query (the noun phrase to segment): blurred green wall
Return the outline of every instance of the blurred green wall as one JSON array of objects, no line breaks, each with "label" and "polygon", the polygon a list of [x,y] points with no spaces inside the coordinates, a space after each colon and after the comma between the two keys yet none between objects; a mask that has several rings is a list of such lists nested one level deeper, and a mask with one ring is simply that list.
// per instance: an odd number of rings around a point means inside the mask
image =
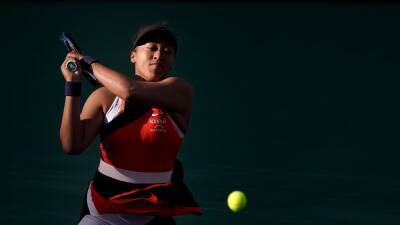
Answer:
[{"label": "blurred green wall", "polygon": [[[190,3],[133,3],[87,2],[81,3],[18,2],[0,4],[0,11],[2,52],[1,56],[2,132],[2,149],[1,166],[3,202],[0,207],[0,224],[75,224],[87,185],[98,164],[98,140],[81,156],[68,156],[62,153],[58,136],[60,121],[64,100],[63,94],[64,82],[58,69],[65,55],[64,47],[59,40],[60,31],[68,31],[86,52],[118,71],[132,76],[132,69],[129,61],[130,37],[140,25],[166,19],[179,35],[179,51],[174,73],[191,82],[196,92],[192,121],[180,154],[186,169],[186,181],[206,213],[201,217],[184,216],[177,219],[178,224],[242,225],[289,224],[293,225],[328,224],[399,224],[400,177],[398,160],[399,156],[399,76],[400,4],[300,4]],[[247,192],[249,200],[248,208],[240,214],[230,213],[226,206],[226,195],[235,188]],[[94,89],[84,82],[84,97]]]}]

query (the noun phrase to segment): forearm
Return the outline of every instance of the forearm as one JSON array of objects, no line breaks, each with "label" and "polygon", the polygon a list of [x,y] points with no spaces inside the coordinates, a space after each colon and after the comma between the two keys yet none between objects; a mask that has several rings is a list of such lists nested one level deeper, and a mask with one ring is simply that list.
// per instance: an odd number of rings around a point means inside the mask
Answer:
[{"label": "forearm", "polygon": [[185,112],[191,108],[192,92],[191,86],[186,82],[175,77],[168,77],[160,81],[154,81],[150,82],[146,81],[140,81],[134,80],[99,63],[93,63],[92,65],[93,73],[102,85],[115,95],[120,97],[128,102],[130,101],[136,104],[156,106],[160,107],[166,110]]},{"label": "forearm", "polygon": [[92,66],[93,72],[95,76],[99,81],[102,85],[115,95],[120,97],[124,99],[128,98],[130,94],[130,90],[134,84],[135,81],[120,73],[111,69],[106,66],[101,64],[102,63],[93,63]]},{"label": "forearm", "polygon": [[77,154],[82,151],[81,146],[81,142],[83,134],[83,128],[80,119],[80,97],[65,96],[65,102],[60,131],[60,138],[64,152],[68,154]]}]

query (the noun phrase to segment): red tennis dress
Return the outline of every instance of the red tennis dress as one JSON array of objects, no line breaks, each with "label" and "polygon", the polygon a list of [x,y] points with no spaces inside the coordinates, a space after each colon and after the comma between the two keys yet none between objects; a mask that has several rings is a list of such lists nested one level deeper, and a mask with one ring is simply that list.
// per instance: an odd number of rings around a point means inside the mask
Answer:
[{"label": "red tennis dress", "polygon": [[177,157],[178,151],[184,137],[184,133],[167,112],[157,108],[137,108],[125,106],[125,102],[121,98],[116,97],[105,117],[105,122],[100,134],[101,142],[100,146],[101,158],[98,169],[90,185],[87,196],[87,204],[82,211],[81,219],[85,214],[131,214],[161,216],[174,216],[186,214],[202,214],[202,210],[195,201],[191,193],[183,181],[183,168]]}]

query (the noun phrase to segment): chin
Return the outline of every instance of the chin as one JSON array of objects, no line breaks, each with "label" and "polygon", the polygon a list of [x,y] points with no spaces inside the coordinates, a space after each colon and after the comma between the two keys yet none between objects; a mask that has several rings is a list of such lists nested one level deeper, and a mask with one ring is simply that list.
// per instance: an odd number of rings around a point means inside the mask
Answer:
[{"label": "chin", "polygon": [[150,81],[158,81],[162,80],[165,76],[166,75],[160,74],[151,74],[145,78],[147,79],[145,80]]}]

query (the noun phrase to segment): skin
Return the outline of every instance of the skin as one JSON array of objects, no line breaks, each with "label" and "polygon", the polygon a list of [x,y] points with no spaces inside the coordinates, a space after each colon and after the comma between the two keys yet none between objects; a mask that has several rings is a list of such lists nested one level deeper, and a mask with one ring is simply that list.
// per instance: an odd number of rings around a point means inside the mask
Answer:
[{"label": "skin", "polygon": [[[189,124],[192,107],[193,90],[190,84],[181,78],[166,75],[171,71],[175,61],[175,54],[174,49],[162,40],[154,42],[149,42],[137,47],[131,52],[130,59],[135,65],[136,78],[132,79],[100,63],[92,63],[93,72],[98,80],[104,87],[97,89],[89,96],[84,105],[82,111],[80,107],[81,97],[66,96],[60,131],[60,138],[64,152],[71,155],[81,154],[91,144],[99,132],[105,116],[115,97],[119,96],[127,102],[133,102],[135,104],[158,107],[168,111],[178,125],[186,130]],[[71,72],[66,69],[66,62],[70,60],[75,60],[80,67],[79,62],[84,56],[76,52],[69,52],[66,57],[60,68],[63,76],[66,81],[81,82],[82,71]]]}]

